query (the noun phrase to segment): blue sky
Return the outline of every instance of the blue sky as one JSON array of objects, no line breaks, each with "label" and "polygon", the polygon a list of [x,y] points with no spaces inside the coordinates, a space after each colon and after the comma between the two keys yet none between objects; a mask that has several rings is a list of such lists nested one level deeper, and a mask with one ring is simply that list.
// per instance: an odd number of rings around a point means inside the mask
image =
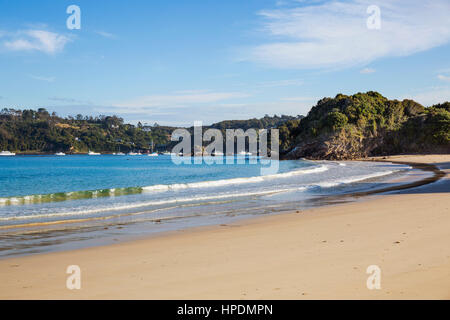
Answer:
[{"label": "blue sky", "polygon": [[[413,98],[426,106],[450,99],[450,4],[449,0],[419,1],[415,0],[379,1],[354,0],[350,1],[256,0],[127,1],[107,0],[48,1],[0,0],[0,107],[34,108],[44,107],[61,115],[89,114],[116,114],[133,123],[137,121],[173,125],[190,125],[199,120],[206,124],[227,119],[244,119],[272,114],[305,114],[321,97],[375,90],[390,98]],[[70,30],[66,28],[67,7],[74,4],[81,8],[81,30]],[[370,4],[380,7],[381,29],[369,29],[366,22],[371,13],[366,13]]]}]

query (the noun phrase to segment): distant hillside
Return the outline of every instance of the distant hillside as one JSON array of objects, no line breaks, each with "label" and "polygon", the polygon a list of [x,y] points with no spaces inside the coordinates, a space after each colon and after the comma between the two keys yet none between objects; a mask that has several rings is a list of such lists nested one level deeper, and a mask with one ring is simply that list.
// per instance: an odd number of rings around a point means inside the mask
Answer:
[{"label": "distant hillside", "polygon": [[295,129],[289,133],[290,144],[289,148],[285,148],[285,157],[291,159],[304,157],[314,159],[351,159],[370,156],[406,153],[427,153],[431,152],[450,153],[450,103],[446,102],[427,108],[412,100],[389,100],[376,92],[366,92],[350,96],[339,94],[334,98],[324,98],[317,103]]},{"label": "distant hillside", "polygon": [[[122,118],[115,116],[86,117],[82,115],[64,118],[50,113],[45,109],[41,108],[36,111],[30,110],[3,109],[0,113],[0,150],[6,150],[23,153],[53,153],[57,152],[74,153],[84,153],[90,150],[98,152],[127,152],[135,150],[146,151],[151,149],[152,140],[156,150],[162,151],[169,150],[177,143],[170,140],[171,134],[177,128],[154,125],[149,126],[125,124]],[[284,116],[266,116],[260,119],[223,121],[203,128],[205,129],[214,128],[224,131],[228,129],[236,129],[240,128],[244,130],[251,128],[259,129],[279,127],[290,121],[298,121],[296,117]]]},{"label": "distant hillside", "polygon": [[90,150],[100,152],[128,152],[132,150],[148,150],[153,140],[155,145],[164,146],[170,142],[170,135],[174,128],[168,127],[156,126],[149,128],[145,128],[140,125],[136,126],[124,123],[122,118],[114,116],[84,117],[80,115],[74,117],[62,118],[54,114],[50,115],[44,108],[37,110],[26,110],[4,109],[0,112],[0,150],[6,150],[25,153],[47,153],[56,152],[77,153],[86,152]]},{"label": "distant hillside", "polygon": [[[258,129],[271,129],[275,128],[279,129],[280,137],[280,147],[286,149],[290,148],[292,144],[291,137],[291,132],[296,129],[303,117],[302,115],[294,116],[283,115],[279,116],[275,115],[273,116],[265,115],[264,117],[259,119],[255,118],[247,120],[226,120],[203,127],[203,132],[209,129],[217,129],[221,131],[223,138],[223,142],[224,152],[229,153],[237,152],[237,149],[230,151],[226,150],[226,129],[241,129],[245,131],[249,129],[254,129],[258,131]],[[246,139],[246,148],[248,151],[249,145]],[[193,134],[193,126],[188,129]],[[211,142],[204,142],[203,146],[207,145]],[[269,142],[269,149],[270,147],[270,140]]]},{"label": "distant hillside", "polygon": [[227,129],[239,129],[246,130],[251,128],[256,129],[264,129],[277,128],[289,121],[293,121],[298,120],[302,118],[302,116],[293,116],[283,115],[279,116],[275,115],[272,117],[266,114],[265,117],[258,119],[255,118],[247,120],[227,120],[216,123],[207,127],[210,128],[218,129],[223,131]]}]

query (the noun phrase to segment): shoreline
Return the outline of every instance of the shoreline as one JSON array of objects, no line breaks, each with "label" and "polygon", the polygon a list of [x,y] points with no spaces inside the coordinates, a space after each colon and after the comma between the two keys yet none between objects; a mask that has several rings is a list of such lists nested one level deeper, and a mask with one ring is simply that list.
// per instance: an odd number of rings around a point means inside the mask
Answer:
[{"label": "shoreline", "polygon": [[405,190],[422,186],[438,181],[446,176],[446,173],[433,164],[412,162],[402,161],[395,161],[375,159],[368,160],[361,160],[363,161],[380,162],[384,162],[396,164],[409,165],[414,169],[418,169],[424,171],[429,171],[434,173],[433,177],[430,177],[408,183],[396,186],[388,187],[372,190],[360,192],[355,192],[344,196],[355,197],[372,195],[373,194],[388,193],[386,192]]},{"label": "shoreline", "polygon": [[[226,225],[198,227],[149,236],[143,239],[104,246],[41,254],[0,260],[0,298],[44,298],[83,298],[220,299],[253,299],[370,298],[394,299],[399,298],[450,298],[450,250],[444,247],[450,237],[441,230],[449,227],[448,212],[449,203],[447,191],[427,193],[421,189],[440,189],[430,183],[442,179],[438,184],[448,185],[448,169],[438,169],[434,163],[441,162],[450,163],[449,155],[401,156],[402,164],[423,166],[434,172],[434,177],[427,180],[429,185],[413,183],[407,188],[395,189],[406,194],[375,195],[369,191],[356,196],[367,196],[361,201],[321,207],[301,211],[240,220]],[[416,222],[427,223],[422,213],[426,210],[426,205],[432,205],[439,208],[433,212],[426,212],[433,223],[430,227],[434,231],[418,238],[411,230],[401,232],[399,238],[411,234],[420,248],[406,248],[402,259],[393,264],[395,268],[403,268],[403,260],[409,261],[416,255],[427,261],[419,264],[430,266],[426,271],[405,270],[393,277],[388,267],[387,280],[409,279],[414,286],[403,283],[404,289],[391,289],[370,291],[365,288],[366,275],[360,264],[371,254],[375,256],[394,250],[391,246],[400,247],[403,241],[392,243],[378,253],[375,246],[386,241],[382,234],[374,234],[371,225],[389,229],[389,215],[386,211],[386,205],[404,213],[396,217],[403,226]],[[85,276],[83,290],[71,291],[65,288],[65,267],[78,262]],[[416,280],[410,276],[425,273],[426,277],[419,277],[424,288],[431,285],[432,291],[419,293]],[[350,225],[359,221],[360,229],[353,236],[357,241],[348,240]],[[428,241],[437,235],[444,237],[439,246]],[[343,238],[335,241],[316,239],[321,233],[324,238],[336,236]],[[334,273],[348,280],[347,284],[329,276]],[[329,269],[330,274],[319,272],[329,265],[334,265],[337,270]],[[398,156],[375,161],[395,162]],[[413,162],[415,157],[425,162]],[[439,251],[444,254],[439,262]],[[359,266],[345,268],[346,264]],[[299,237],[299,229],[305,232]],[[433,277],[427,273],[433,269]],[[122,289],[114,291],[114,285]],[[288,283],[297,283],[294,287]]]},{"label": "shoreline", "polygon": [[[431,177],[422,177],[414,179],[405,174],[404,179],[407,181],[389,180],[383,183],[388,184],[392,183],[395,185],[388,187],[379,187],[363,191],[350,191],[343,193],[332,195],[321,195],[320,197],[308,199],[309,204],[301,206],[301,201],[297,203],[301,208],[292,209],[283,208],[269,214],[272,215],[288,214],[294,211],[330,206],[344,202],[357,201],[366,196],[378,194],[393,191],[407,189],[428,184],[437,181],[445,174],[433,165],[427,164],[403,162],[383,160],[364,160],[358,159],[353,161],[362,161],[408,165],[412,169],[424,172],[431,172],[435,174]],[[206,224],[181,226],[164,230],[156,231],[137,236],[125,235],[120,235],[121,239],[111,239],[74,247],[68,243],[63,247],[56,249],[31,251],[31,253],[23,253],[11,254],[0,256],[0,260],[17,257],[24,257],[30,255],[58,252],[94,247],[100,247],[118,243],[134,241],[151,237],[157,237],[168,233],[186,230],[194,230],[208,228],[213,228],[225,224],[233,223],[237,221],[245,221],[259,218],[260,217],[264,218],[265,214],[258,216],[246,214],[242,216],[238,215],[234,218],[230,219],[223,218]],[[39,228],[65,226],[69,228],[74,225],[87,224],[96,221],[102,221],[106,218],[102,217],[78,218],[51,221],[31,222],[19,224],[4,225],[0,226],[0,231],[15,230],[32,230],[37,233],[33,228]],[[163,220],[172,220],[172,218],[154,218],[157,223]],[[324,161],[316,161],[320,164]],[[60,232],[65,229],[59,229]],[[333,163],[337,161],[329,161]]]}]

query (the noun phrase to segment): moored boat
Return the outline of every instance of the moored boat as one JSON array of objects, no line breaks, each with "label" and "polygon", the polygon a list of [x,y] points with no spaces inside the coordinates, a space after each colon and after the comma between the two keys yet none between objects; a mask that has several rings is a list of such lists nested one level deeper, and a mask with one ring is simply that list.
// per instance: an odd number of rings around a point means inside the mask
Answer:
[{"label": "moored boat", "polygon": [[224,153],[219,151],[215,151],[211,154],[214,156],[224,156]]},{"label": "moored boat", "polygon": [[9,151],[2,151],[1,153],[0,151],[0,156],[15,156],[16,154]]}]

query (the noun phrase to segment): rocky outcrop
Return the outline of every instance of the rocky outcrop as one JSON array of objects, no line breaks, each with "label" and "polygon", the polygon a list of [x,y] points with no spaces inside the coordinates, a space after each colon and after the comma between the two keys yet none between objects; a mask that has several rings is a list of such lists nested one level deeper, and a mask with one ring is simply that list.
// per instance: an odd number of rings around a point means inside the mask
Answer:
[{"label": "rocky outcrop", "polygon": [[286,159],[298,159],[300,158],[330,160],[347,160],[367,157],[373,155],[375,150],[379,150],[383,143],[383,137],[363,137],[347,136],[345,132],[343,131],[332,135],[324,135],[318,138],[309,139],[300,142],[289,152],[285,156]]},{"label": "rocky outcrop", "polygon": [[380,156],[405,153],[450,153],[450,117],[449,102],[427,108],[411,100],[400,101],[387,99],[376,92],[369,92],[364,94],[360,93],[352,96],[338,95],[334,99],[326,98],[319,101],[317,105],[313,107],[307,117],[301,120],[298,129],[291,138],[294,142],[292,148],[285,152],[283,159],[298,159],[300,158],[332,160],[345,160],[361,158],[372,156]]}]

